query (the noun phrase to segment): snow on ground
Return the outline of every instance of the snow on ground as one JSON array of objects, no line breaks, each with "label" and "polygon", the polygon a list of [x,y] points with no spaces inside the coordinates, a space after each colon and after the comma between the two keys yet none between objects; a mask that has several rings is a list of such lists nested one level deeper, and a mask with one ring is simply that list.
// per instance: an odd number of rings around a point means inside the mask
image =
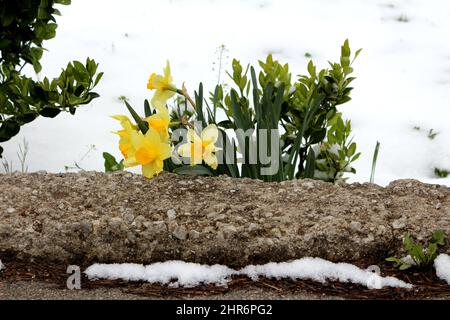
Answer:
[{"label": "snow on ground", "polygon": [[245,275],[255,280],[260,276],[275,278],[307,279],[322,282],[329,280],[336,280],[342,282],[350,282],[360,284],[372,289],[380,289],[385,287],[413,288],[411,285],[392,277],[382,277],[369,270],[364,270],[348,263],[334,263],[318,258],[304,258],[290,262],[270,263],[263,265],[250,265],[238,271],[219,265],[208,266],[180,261],[169,261],[145,266],[137,264],[95,264],[87,268],[84,273],[91,279],[109,279],[113,280],[120,279],[130,281],[146,281],[152,283],[168,284],[172,286],[193,287],[203,283],[208,284],[226,285],[232,275]]},{"label": "snow on ground", "polygon": [[[212,69],[217,47],[223,44],[229,49],[225,63],[228,67],[233,57],[254,64],[271,52],[276,58],[289,63],[294,74],[305,73],[308,52],[320,67],[326,67],[326,60],[338,60],[340,44],[348,37],[353,49],[364,48],[363,52],[355,64],[355,75],[359,78],[354,83],[353,100],[341,108],[345,116],[352,120],[355,138],[362,156],[355,166],[358,173],[349,180],[364,182],[369,180],[373,149],[377,140],[382,143],[374,182],[383,185],[400,178],[416,178],[426,182],[450,185],[450,178],[436,180],[433,173],[434,167],[450,170],[450,132],[448,124],[450,117],[450,42],[446,40],[450,31],[450,2],[445,0],[276,0],[255,0],[249,1],[223,0],[131,0],[125,3],[118,0],[77,0],[67,7],[62,7],[57,38],[45,43],[48,49],[43,58],[43,75],[56,76],[67,62],[74,59],[83,60],[88,56],[95,58],[105,75],[97,91],[102,95],[89,106],[80,108],[76,116],[62,115],[55,119],[42,118],[23,128],[19,135],[4,145],[6,158],[15,162],[15,169],[19,166],[16,155],[18,145],[24,137],[30,142],[29,169],[59,172],[76,161],[86,170],[103,170],[102,151],[108,151],[119,157],[117,138],[109,132],[117,129],[118,124],[109,115],[127,112],[117,97],[126,96],[136,108],[152,94],[145,88],[150,72],[161,71],[167,58],[171,61],[173,74],[177,84],[187,81],[188,89],[193,90],[201,80],[207,89],[212,90],[217,80],[217,72]],[[431,129],[439,133],[434,139],[428,139],[427,132]],[[97,147],[81,160],[91,144]]]},{"label": "snow on ground", "polygon": [[439,278],[445,281],[450,285],[450,256],[445,254],[440,254],[435,260],[434,264],[435,264],[436,273]]},{"label": "snow on ground", "polygon": [[255,280],[260,276],[275,278],[310,279],[324,283],[328,280],[336,280],[340,282],[350,282],[363,285],[373,289],[380,289],[384,287],[392,287],[411,288],[412,286],[401,281],[393,277],[383,277],[369,270],[363,270],[351,264],[345,263],[335,263],[318,258],[313,258],[307,257],[301,259],[295,260],[291,262],[271,263],[256,266],[250,265],[241,270],[240,273],[248,276]]},{"label": "snow on ground", "polygon": [[114,280],[119,279],[130,281],[145,281],[151,283],[169,284],[173,286],[191,287],[196,286],[202,283],[207,284],[215,283],[225,285],[229,277],[237,272],[225,266],[219,265],[215,265],[211,266],[188,263],[181,261],[167,261],[169,262],[156,263],[146,266],[138,264],[95,264],[89,267],[85,270],[85,274],[91,279],[97,279],[101,278]]}]

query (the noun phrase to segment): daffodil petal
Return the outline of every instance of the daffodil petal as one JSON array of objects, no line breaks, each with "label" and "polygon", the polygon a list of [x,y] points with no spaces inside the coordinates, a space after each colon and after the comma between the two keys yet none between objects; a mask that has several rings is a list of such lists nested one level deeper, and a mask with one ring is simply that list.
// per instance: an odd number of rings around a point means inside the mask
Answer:
[{"label": "daffodil petal", "polygon": [[210,143],[206,145],[204,145],[203,150],[204,154],[207,153],[213,153],[217,150],[219,149],[213,144],[215,143]]},{"label": "daffodil petal", "polygon": [[203,155],[203,159],[205,163],[209,166],[214,169],[217,169],[218,163],[217,157],[212,153],[204,153]]},{"label": "daffodil petal", "polygon": [[166,109],[166,104],[169,99],[175,95],[175,91],[165,90],[157,90],[153,96],[151,102],[153,107],[157,109]]},{"label": "daffodil petal", "polygon": [[123,163],[124,165],[124,167],[132,167],[137,166],[140,164],[135,160],[137,159],[133,156],[131,157],[125,158]]},{"label": "daffodil petal", "polygon": [[150,147],[151,146],[156,146],[160,144],[161,143],[161,139],[159,133],[154,128],[150,127],[144,136],[144,144]]},{"label": "daffodil petal", "polygon": [[114,115],[110,117],[112,118],[119,121],[125,121],[130,119],[127,116],[123,115]]},{"label": "daffodil petal", "polygon": [[218,131],[217,127],[213,124],[209,124],[202,132],[202,136],[201,137],[203,142],[210,143],[214,143],[217,141],[218,137]]},{"label": "daffodil petal", "polygon": [[166,82],[166,83],[170,84],[172,82],[172,78],[170,70],[170,64],[168,60],[166,62],[166,66],[163,71],[164,73],[164,79]]},{"label": "daffodil petal", "polygon": [[191,143],[187,143],[180,145],[177,149],[178,154],[182,157],[190,158],[191,156]]},{"label": "daffodil petal", "polygon": [[159,154],[158,158],[162,161],[167,159],[171,157],[173,149],[172,148],[169,144],[163,143],[161,143],[159,147]]},{"label": "daffodil petal", "polygon": [[159,161],[155,161],[148,164],[142,166],[142,173],[145,177],[150,178],[151,178],[162,171],[163,169],[163,163]]},{"label": "daffodil petal", "polygon": [[199,135],[198,136],[194,129],[188,129],[187,136],[188,141],[195,143],[198,143],[202,141]]}]

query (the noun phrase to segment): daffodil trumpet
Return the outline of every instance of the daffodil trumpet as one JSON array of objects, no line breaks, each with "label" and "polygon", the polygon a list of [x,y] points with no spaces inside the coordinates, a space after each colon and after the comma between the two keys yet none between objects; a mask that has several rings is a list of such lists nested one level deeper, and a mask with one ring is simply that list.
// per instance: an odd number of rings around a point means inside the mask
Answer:
[{"label": "daffodil trumpet", "polygon": [[151,127],[144,135],[142,132],[132,132],[130,137],[131,143],[135,151],[125,159],[124,164],[125,167],[131,167],[141,165],[142,167],[142,173],[145,177],[150,178],[163,171],[164,165],[164,160],[170,158],[172,153],[172,147],[167,143],[161,140],[160,133]]}]

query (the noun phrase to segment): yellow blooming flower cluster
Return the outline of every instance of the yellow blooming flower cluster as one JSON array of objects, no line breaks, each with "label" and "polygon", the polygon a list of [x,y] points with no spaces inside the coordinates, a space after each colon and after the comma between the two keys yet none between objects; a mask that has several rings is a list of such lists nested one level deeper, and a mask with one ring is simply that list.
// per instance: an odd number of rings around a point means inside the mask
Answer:
[{"label": "yellow blooming flower cluster", "polygon": [[164,131],[159,124],[155,128],[150,125],[148,131],[144,134],[140,131],[138,129],[136,125],[132,124],[128,117],[121,115],[113,116],[114,119],[119,120],[122,126],[122,130],[114,132],[120,136],[119,144],[119,148],[124,158],[124,167],[131,167],[141,165],[143,175],[150,178],[162,171],[164,160],[171,157],[172,148],[168,142],[168,139],[162,137],[168,136],[167,127]]},{"label": "yellow blooming flower cluster", "polygon": [[[167,101],[177,93],[177,89],[172,83],[172,79],[169,62],[167,63],[162,76],[152,73],[147,84],[147,88],[151,90],[156,90],[151,101],[156,113],[144,119],[147,123],[149,128],[145,134],[140,131],[138,126],[132,122],[126,115],[118,115],[111,117],[120,122],[122,130],[115,132],[119,137],[119,148],[124,158],[124,167],[131,167],[141,165],[143,175],[150,179],[164,169],[164,160],[171,158],[173,148],[171,145],[169,132],[170,118],[168,110],[166,106]],[[182,145],[178,149],[178,154],[183,157],[189,157],[191,165],[201,164],[202,160],[212,168],[216,169],[218,165],[215,153],[217,149],[215,146],[218,136],[218,128],[214,125],[209,125],[202,132],[200,137],[191,129],[188,130],[188,142]]]}]

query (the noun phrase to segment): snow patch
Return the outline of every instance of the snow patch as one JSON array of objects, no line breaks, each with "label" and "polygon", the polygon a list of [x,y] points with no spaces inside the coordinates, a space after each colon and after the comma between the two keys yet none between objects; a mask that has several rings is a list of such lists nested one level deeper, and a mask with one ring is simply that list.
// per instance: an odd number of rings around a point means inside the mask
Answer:
[{"label": "snow patch", "polygon": [[4,269],[6,269],[1,260],[0,261],[0,271]]},{"label": "snow patch", "polygon": [[181,261],[168,261],[166,262],[156,263],[146,266],[138,264],[95,264],[87,268],[84,273],[91,279],[101,279],[99,278],[114,280],[120,279],[130,281],[145,281],[151,283],[169,284],[173,287],[181,286],[184,287],[193,287],[202,284],[208,284],[215,283],[219,285],[225,285],[231,275],[237,272],[223,265],[215,265],[211,266],[185,262]]},{"label": "snow patch", "polygon": [[450,285],[450,256],[446,254],[440,254],[435,260],[434,264],[435,266],[436,271],[436,275],[441,279],[445,281]]},{"label": "snow patch", "polygon": [[143,281],[154,283],[168,284],[172,286],[192,287],[202,284],[226,285],[232,275],[246,275],[255,281],[261,276],[272,278],[308,279],[324,283],[328,280],[334,280],[342,282],[350,282],[366,286],[371,289],[380,289],[384,287],[412,288],[412,285],[392,277],[383,277],[369,270],[363,270],[351,264],[343,263],[335,263],[318,258],[311,258],[307,257],[289,262],[275,263],[270,263],[263,265],[250,265],[238,271],[222,265],[209,266],[179,261],[171,261],[156,263],[146,266],[135,264],[95,264],[87,268],[84,273],[91,279],[106,279],[115,280],[120,279],[130,281]]},{"label": "snow patch", "polygon": [[309,279],[324,283],[328,280],[334,280],[345,283],[350,282],[366,286],[371,289],[380,289],[384,287],[391,287],[410,288],[413,286],[393,277],[383,277],[371,271],[361,269],[354,265],[346,263],[334,263],[323,259],[306,257],[301,259],[290,262],[274,263],[270,263],[263,265],[256,266],[250,265],[241,270],[241,273],[245,274],[254,280],[261,276],[276,278]]}]

